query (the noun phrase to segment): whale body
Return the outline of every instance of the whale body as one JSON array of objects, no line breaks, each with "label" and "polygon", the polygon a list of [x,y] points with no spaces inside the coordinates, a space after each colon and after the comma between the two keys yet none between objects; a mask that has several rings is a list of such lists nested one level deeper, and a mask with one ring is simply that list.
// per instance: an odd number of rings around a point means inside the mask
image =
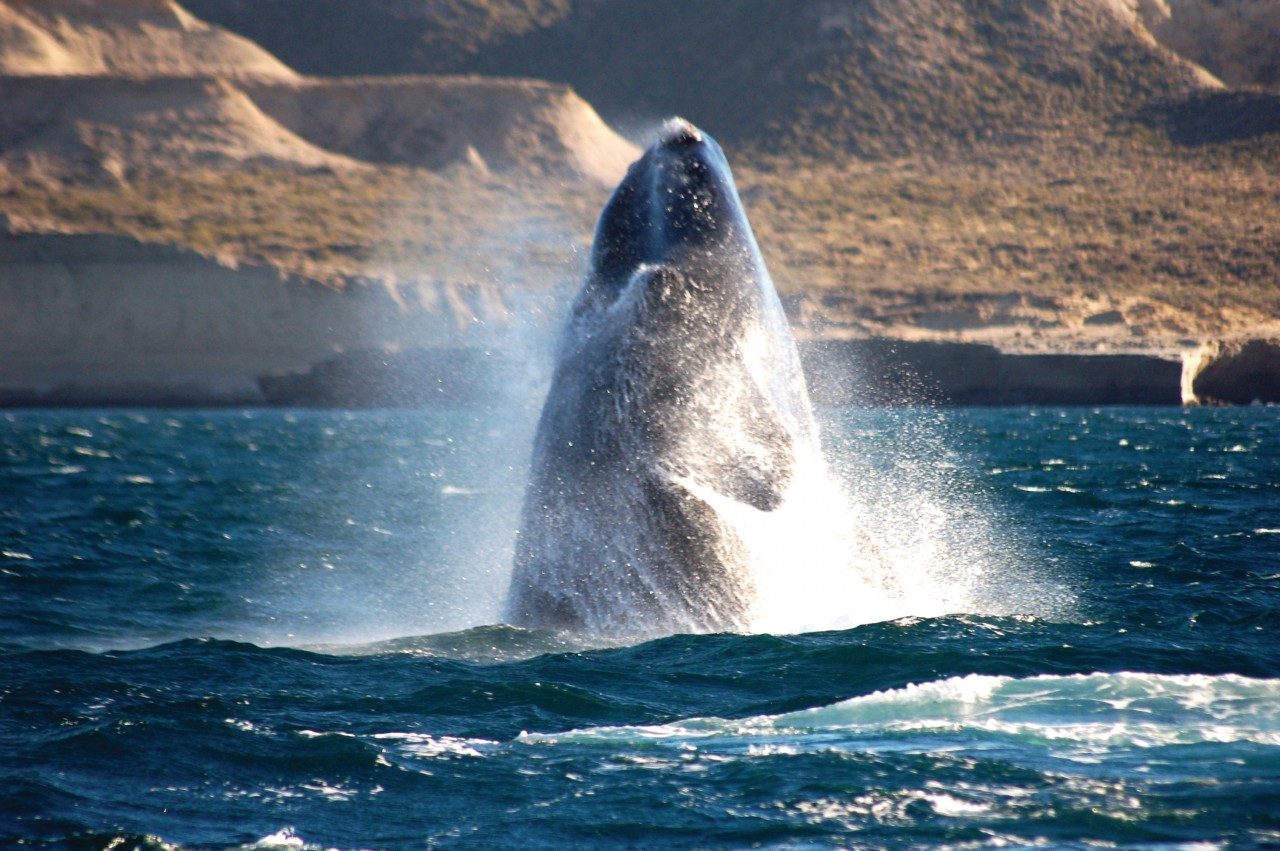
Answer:
[{"label": "whale body", "polygon": [[597,221],[589,270],[560,338],[555,369],[537,429],[506,608],[506,620],[521,627],[628,636],[749,630],[758,598],[745,524],[785,503],[801,451],[817,452],[817,431],[792,334],[746,217],[725,156],[713,139],[686,121],[673,118],[615,189]]}]

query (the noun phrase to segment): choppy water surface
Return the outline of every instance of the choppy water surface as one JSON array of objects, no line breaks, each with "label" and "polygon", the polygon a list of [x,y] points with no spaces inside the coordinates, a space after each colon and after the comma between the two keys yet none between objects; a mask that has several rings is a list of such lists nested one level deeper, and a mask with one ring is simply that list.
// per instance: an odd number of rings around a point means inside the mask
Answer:
[{"label": "choppy water surface", "polygon": [[815,497],[802,514],[818,524],[856,522],[849,545],[876,552],[889,571],[838,575],[814,553],[778,554],[757,635],[678,636],[620,647],[495,625],[509,568],[529,435],[477,411],[365,412],[31,411],[0,414],[0,845],[33,847],[638,848],[999,848],[1016,847],[1239,848],[1280,846],[1280,417],[1274,408],[1077,410],[823,411],[824,440],[852,508]]}]

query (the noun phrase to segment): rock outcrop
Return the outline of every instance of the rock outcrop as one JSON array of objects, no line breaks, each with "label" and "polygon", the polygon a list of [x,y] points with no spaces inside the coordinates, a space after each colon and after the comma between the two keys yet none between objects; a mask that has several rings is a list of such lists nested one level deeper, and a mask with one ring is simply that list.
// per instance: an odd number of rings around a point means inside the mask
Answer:
[{"label": "rock outcrop", "polygon": [[[0,390],[0,404],[262,404],[260,377],[304,372],[343,351],[432,346],[493,346],[501,337],[511,319],[501,293],[477,287],[411,299],[374,282],[338,290],[267,267],[244,265],[234,268],[191,251],[112,236],[0,235]],[[416,285],[428,289],[451,286],[424,280]]]},{"label": "rock outcrop", "polygon": [[957,343],[913,342],[879,338],[862,340],[813,342],[802,345],[801,352],[814,401],[827,404],[884,405],[920,404],[993,406],[1014,405],[1178,405],[1181,401],[1180,382],[1182,367],[1178,360],[1138,354],[1009,354],[989,345]]},{"label": "rock outcrop", "polygon": [[1221,342],[1207,345],[1191,368],[1190,381],[1191,398],[1187,400],[1204,404],[1228,404],[1245,405],[1257,403],[1280,403],[1280,339],[1257,339],[1256,340]]}]

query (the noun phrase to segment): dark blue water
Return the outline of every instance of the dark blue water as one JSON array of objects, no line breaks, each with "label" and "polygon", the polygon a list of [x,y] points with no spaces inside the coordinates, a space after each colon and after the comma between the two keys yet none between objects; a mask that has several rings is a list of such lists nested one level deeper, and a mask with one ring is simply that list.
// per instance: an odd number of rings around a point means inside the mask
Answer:
[{"label": "dark blue water", "polygon": [[0,416],[0,846],[50,848],[1142,848],[1280,847],[1280,416],[1275,409],[824,411],[828,452],[900,582],[881,619],[843,585],[810,592],[819,632],[681,636],[622,647],[496,626],[523,480],[527,432],[476,412],[15,412]]}]

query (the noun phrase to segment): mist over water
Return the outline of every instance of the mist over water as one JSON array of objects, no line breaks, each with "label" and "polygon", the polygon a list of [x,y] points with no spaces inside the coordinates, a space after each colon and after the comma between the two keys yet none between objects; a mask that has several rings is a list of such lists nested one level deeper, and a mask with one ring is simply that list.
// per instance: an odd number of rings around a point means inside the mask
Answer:
[{"label": "mist over water", "polygon": [[[925,410],[850,410],[819,411],[819,423],[827,436],[825,457],[802,457],[796,481],[787,501],[774,513],[739,519],[755,557],[760,601],[754,632],[793,633],[843,629],[906,617],[933,617],[962,613],[1060,618],[1070,611],[1075,596],[1067,583],[1048,574],[1032,546],[958,458],[942,419]],[[721,511],[748,513],[749,509],[722,504]]]},{"label": "mist over water", "polygon": [[[704,494],[719,514],[742,533],[752,558],[742,568],[754,571],[760,599],[750,631],[783,634],[842,629],[906,617],[931,617],[963,613],[1059,618],[1070,614],[1075,598],[1068,579],[1051,575],[1022,524],[1006,514],[962,458],[942,417],[923,410],[832,409],[818,412],[825,455],[802,455],[788,499],[774,512],[764,512],[713,494]],[[449,444],[458,470],[431,481],[448,511],[430,537],[448,540],[449,569],[424,575],[418,597],[431,600],[425,631],[451,631],[498,622],[507,583],[541,388],[515,375],[497,374],[516,402],[495,413],[474,411],[476,436]],[[373,618],[384,627],[362,638],[387,638],[386,619]],[[391,623],[414,623],[389,612]],[[485,574],[485,586],[475,580],[476,570]]]}]

